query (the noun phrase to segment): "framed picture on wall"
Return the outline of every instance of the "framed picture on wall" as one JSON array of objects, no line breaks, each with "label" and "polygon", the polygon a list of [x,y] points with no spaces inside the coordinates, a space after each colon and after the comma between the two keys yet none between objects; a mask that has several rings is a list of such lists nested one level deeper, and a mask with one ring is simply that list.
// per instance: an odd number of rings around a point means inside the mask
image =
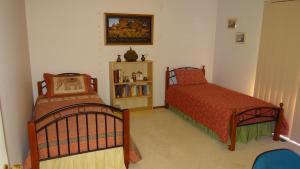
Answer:
[{"label": "framed picture on wall", "polygon": [[109,13],[105,13],[105,44],[108,45],[152,45],[153,43],[153,21],[154,17],[153,15],[135,14],[129,14]]},{"label": "framed picture on wall", "polygon": [[237,32],[236,35],[235,39],[236,43],[242,44],[245,43],[246,39],[246,33],[244,32]]},{"label": "framed picture on wall", "polygon": [[228,21],[227,25],[228,29],[235,29],[237,26],[237,19],[235,18],[230,18],[232,19],[228,19]]}]

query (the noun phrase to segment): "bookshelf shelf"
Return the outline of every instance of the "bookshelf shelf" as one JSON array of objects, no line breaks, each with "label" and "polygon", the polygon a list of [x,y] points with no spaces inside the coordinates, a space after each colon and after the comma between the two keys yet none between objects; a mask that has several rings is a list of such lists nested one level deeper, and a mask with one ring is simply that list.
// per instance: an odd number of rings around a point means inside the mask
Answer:
[{"label": "bookshelf shelf", "polygon": [[128,82],[114,83],[114,85],[126,85],[124,84],[134,85],[143,84],[152,83],[152,81],[138,81],[134,82]]},{"label": "bookshelf shelf", "polygon": [[109,65],[110,81],[110,85],[111,105],[124,109],[128,109],[137,111],[138,110],[145,110],[153,108],[153,76],[152,72],[153,66],[153,62],[149,60],[143,62],[139,61],[135,62],[110,62]]},{"label": "bookshelf shelf", "polygon": [[145,98],[152,97],[152,95],[148,95],[144,96],[131,96],[127,97],[113,98],[116,100],[126,99],[139,98]]}]

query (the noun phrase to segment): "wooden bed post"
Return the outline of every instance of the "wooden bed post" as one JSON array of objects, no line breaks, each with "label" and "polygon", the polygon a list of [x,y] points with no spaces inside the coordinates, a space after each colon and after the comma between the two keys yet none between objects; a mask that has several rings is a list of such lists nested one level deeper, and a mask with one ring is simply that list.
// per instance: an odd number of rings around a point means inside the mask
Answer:
[{"label": "wooden bed post", "polygon": [[275,141],[279,141],[280,137],[280,133],[281,125],[283,117],[284,110],[283,108],[284,104],[282,103],[280,103],[280,108],[278,114],[279,112],[278,117],[278,118],[276,122],[275,129],[273,137],[274,142]]},{"label": "wooden bed post", "polygon": [[168,66],[166,72],[165,87],[165,108],[169,108],[169,106],[166,101],[167,90],[169,86],[170,76],[169,68]]},{"label": "wooden bed post", "polygon": [[202,65],[202,70],[205,77],[205,72],[206,74],[205,69],[205,65]]},{"label": "wooden bed post", "polygon": [[97,78],[93,78],[93,85],[95,86],[93,86],[96,93],[98,93],[98,83]]},{"label": "wooden bed post", "polygon": [[31,162],[32,169],[39,169],[39,162],[38,147],[37,140],[36,129],[35,122],[33,121],[29,121],[27,125],[28,125],[28,130],[29,144],[30,148]]},{"label": "wooden bed post", "polygon": [[43,95],[42,81],[38,81],[37,83],[38,89],[38,94],[39,96]]},{"label": "wooden bed post", "polygon": [[124,133],[124,160],[126,168],[128,169],[130,160],[130,131],[130,114],[128,109],[127,108],[124,112],[123,116],[125,117],[123,117],[124,129],[123,127]]},{"label": "wooden bed post", "polygon": [[228,147],[229,150],[231,151],[235,151],[236,137],[236,130],[237,126],[236,115],[237,111],[235,110],[232,115],[231,117],[230,124],[230,137],[231,143]]}]

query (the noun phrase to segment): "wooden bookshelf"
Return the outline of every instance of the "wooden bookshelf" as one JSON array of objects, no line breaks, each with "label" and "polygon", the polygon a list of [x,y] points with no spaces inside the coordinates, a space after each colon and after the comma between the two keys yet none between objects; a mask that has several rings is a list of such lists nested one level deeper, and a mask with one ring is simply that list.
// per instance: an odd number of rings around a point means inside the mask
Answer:
[{"label": "wooden bookshelf", "polygon": [[[111,105],[118,107],[122,109],[128,109],[136,111],[139,110],[147,110],[153,108],[153,62],[148,60],[143,62],[142,61],[132,62],[109,62],[110,83],[110,87]],[[136,74],[136,79],[133,81],[132,74],[134,71]],[[146,79],[143,78],[146,77]]]}]

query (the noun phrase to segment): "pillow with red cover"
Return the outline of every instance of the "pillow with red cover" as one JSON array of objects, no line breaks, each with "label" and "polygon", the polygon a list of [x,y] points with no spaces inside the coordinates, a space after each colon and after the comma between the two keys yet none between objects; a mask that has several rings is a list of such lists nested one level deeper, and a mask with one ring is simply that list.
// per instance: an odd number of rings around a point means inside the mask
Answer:
[{"label": "pillow with red cover", "polygon": [[205,76],[202,69],[175,69],[175,73],[178,84],[179,85],[183,85],[200,84],[207,83],[207,79],[206,81]]},{"label": "pillow with red cover", "polygon": [[87,94],[92,93],[91,80],[91,76],[85,74],[73,75],[72,76],[68,75],[57,75],[46,73],[44,73],[44,79],[46,83],[46,85],[47,91],[46,96],[50,97],[57,96],[66,96],[80,94]]}]

